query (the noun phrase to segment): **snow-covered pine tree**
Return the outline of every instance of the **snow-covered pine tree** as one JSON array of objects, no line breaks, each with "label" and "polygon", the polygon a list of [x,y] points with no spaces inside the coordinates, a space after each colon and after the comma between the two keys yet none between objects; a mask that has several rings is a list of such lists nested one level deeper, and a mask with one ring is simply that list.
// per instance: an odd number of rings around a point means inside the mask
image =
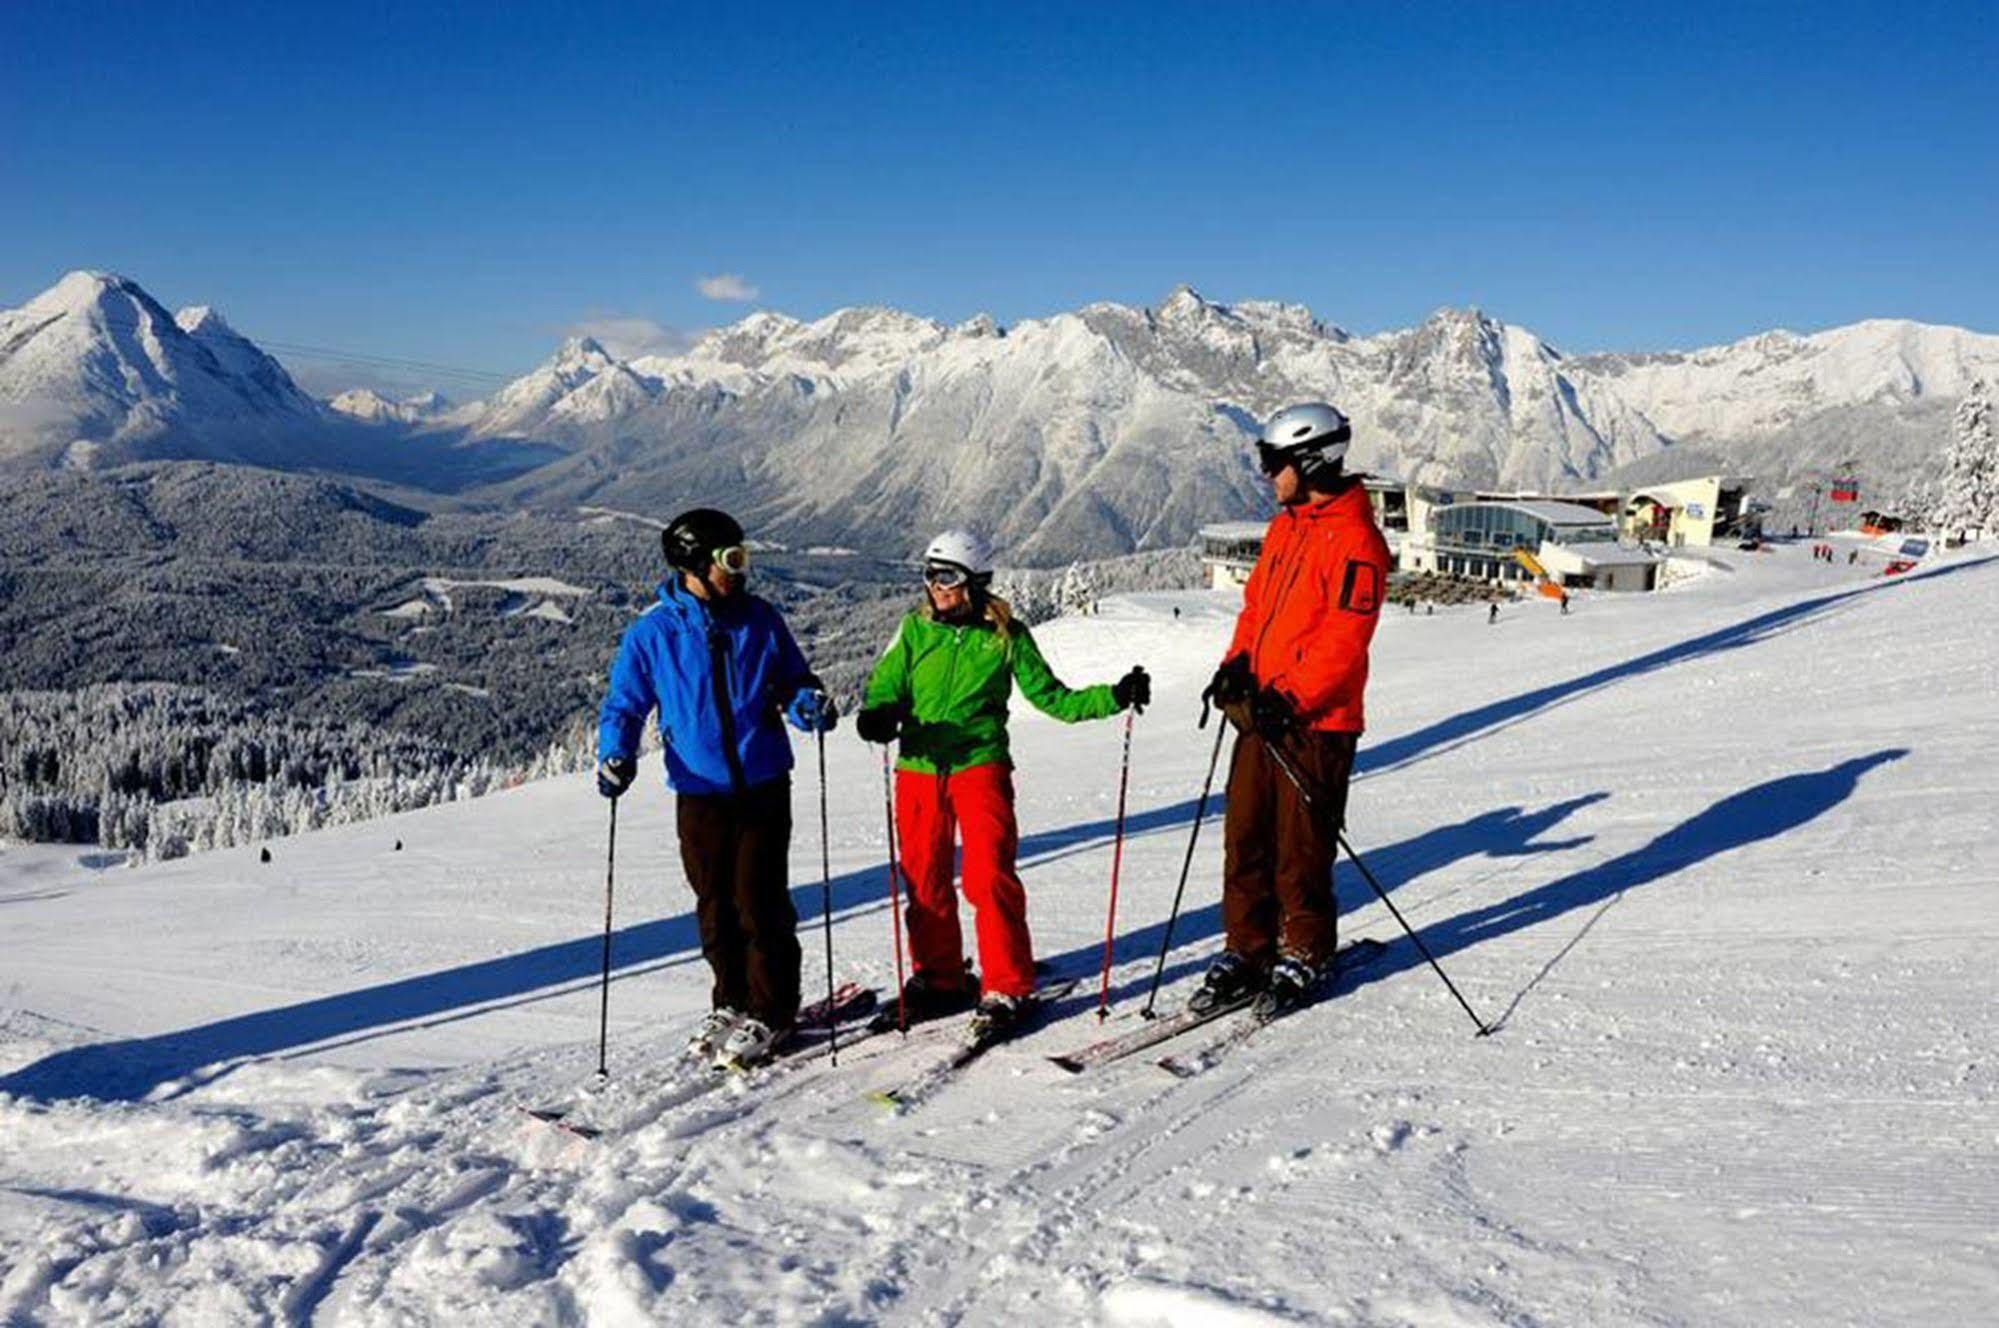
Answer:
[{"label": "snow-covered pine tree", "polygon": [[1072,562],[1063,574],[1057,594],[1058,603],[1063,614],[1080,614],[1088,612],[1098,593],[1094,576],[1089,569],[1080,563]]},{"label": "snow-covered pine tree", "polygon": [[1990,387],[1982,381],[1973,383],[1956,410],[1939,500],[1930,521],[1945,537],[1980,538],[1999,533],[1999,430],[1995,429]]}]

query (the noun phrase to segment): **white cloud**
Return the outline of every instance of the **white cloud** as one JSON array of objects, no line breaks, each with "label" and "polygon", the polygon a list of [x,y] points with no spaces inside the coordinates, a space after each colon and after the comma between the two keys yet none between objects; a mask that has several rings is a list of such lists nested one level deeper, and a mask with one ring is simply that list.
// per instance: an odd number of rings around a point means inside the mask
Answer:
[{"label": "white cloud", "polygon": [[721,273],[697,278],[695,286],[700,294],[709,300],[729,302],[744,302],[756,299],[760,293],[760,289],[736,273]]},{"label": "white cloud", "polygon": [[564,330],[566,335],[593,337],[612,355],[622,360],[649,355],[673,355],[687,350],[696,339],[694,335],[641,316],[606,313],[586,316]]}]

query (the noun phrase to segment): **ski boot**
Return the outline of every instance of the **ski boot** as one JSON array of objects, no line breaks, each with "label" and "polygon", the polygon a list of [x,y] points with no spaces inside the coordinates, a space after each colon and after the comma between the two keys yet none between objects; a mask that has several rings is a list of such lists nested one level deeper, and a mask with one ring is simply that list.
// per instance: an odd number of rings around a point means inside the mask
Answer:
[{"label": "ski boot", "polygon": [[1260,1021],[1271,1020],[1300,1008],[1311,1000],[1319,975],[1312,965],[1296,957],[1284,956],[1272,968],[1265,989],[1256,997],[1252,1008],[1254,1017]]},{"label": "ski boot", "polygon": [[893,999],[882,1006],[870,1023],[877,1031],[897,1028],[904,1009],[910,1026],[974,1009],[980,999],[981,989],[978,978],[968,967],[959,985],[945,986],[930,972],[919,971],[908,978],[901,991],[901,1009]]},{"label": "ski boot", "polygon": [[709,1059],[717,1053],[735,1028],[745,1017],[741,1012],[724,1007],[711,1010],[696,1028],[686,1044],[686,1053],[694,1059]]},{"label": "ski boot", "polygon": [[983,998],[969,1021],[968,1040],[976,1045],[1006,1037],[1018,1028],[1024,1015],[1027,1003],[1025,999],[993,992]]},{"label": "ski boot", "polygon": [[768,1061],[789,1038],[792,1032],[790,1028],[774,1029],[756,1018],[744,1016],[735,1025],[715,1053],[714,1063],[717,1069],[742,1070]]},{"label": "ski boot", "polygon": [[1256,993],[1263,985],[1263,980],[1255,965],[1241,956],[1225,950],[1206,972],[1200,986],[1189,1000],[1188,1008],[1195,1013],[1205,1015],[1242,1002]]}]

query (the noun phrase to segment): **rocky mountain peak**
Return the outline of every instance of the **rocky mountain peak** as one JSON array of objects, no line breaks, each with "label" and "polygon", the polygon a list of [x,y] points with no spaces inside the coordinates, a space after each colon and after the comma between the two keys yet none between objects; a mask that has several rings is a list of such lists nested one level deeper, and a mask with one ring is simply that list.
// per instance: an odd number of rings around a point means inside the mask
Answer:
[{"label": "rocky mountain peak", "polygon": [[599,372],[617,362],[595,338],[587,335],[578,335],[567,338],[560,346],[553,362],[554,366],[568,368],[587,368]]},{"label": "rocky mountain peak", "polygon": [[1175,288],[1156,309],[1156,315],[1163,322],[1187,321],[1198,319],[1215,311],[1215,307],[1190,285],[1183,283]]},{"label": "rocky mountain peak", "polygon": [[192,336],[207,334],[238,335],[220,312],[209,305],[194,305],[175,312],[174,321],[182,330]]}]

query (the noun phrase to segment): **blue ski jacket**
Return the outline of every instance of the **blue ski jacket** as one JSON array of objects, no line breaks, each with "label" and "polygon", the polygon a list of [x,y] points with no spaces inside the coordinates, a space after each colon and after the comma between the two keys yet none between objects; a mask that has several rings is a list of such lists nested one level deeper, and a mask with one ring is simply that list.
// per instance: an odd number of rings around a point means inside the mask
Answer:
[{"label": "blue ski jacket", "polygon": [[610,674],[608,691],[600,711],[598,759],[636,758],[642,727],[649,713],[658,709],[668,785],[682,794],[709,795],[743,791],[787,774],[793,766],[792,750],[782,727],[781,711],[802,688],[819,686],[777,609],[761,598],[743,591],[712,606],[671,581],[658,587],[658,601],[626,630]]}]

